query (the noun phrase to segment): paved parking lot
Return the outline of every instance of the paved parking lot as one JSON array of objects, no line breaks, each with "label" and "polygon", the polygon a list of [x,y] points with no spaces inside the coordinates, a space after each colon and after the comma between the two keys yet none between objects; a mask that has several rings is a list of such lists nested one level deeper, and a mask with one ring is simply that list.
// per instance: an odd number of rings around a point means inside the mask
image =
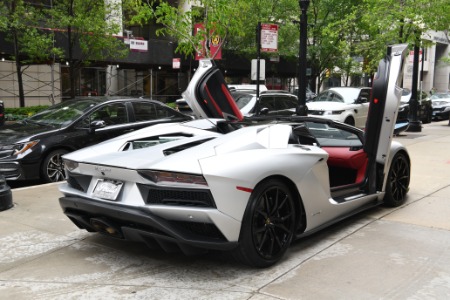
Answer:
[{"label": "paved parking lot", "polygon": [[212,253],[203,256],[187,257],[178,253],[168,254],[158,250],[151,250],[140,244],[120,241],[79,230],[64,216],[58,204],[59,192],[56,184],[13,189],[15,207],[0,213],[0,299],[250,299],[254,300],[295,299],[450,299],[450,129],[446,120],[425,125],[421,133],[405,133],[396,138],[407,146],[412,159],[411,189],[406,204],[396,209],[378,207],[333,226],[317,234],[294,243],[281,263],[267,269],[253,269],[237,264],[224,254]]}]

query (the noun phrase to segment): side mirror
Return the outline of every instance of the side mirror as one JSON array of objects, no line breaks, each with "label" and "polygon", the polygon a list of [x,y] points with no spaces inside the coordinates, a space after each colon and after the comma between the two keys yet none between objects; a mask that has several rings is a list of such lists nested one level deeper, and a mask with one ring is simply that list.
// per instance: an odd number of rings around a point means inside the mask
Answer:
[{"label": "side mirror", "polygon": [[260,109],[259,112],[260,115],[267,115],[269,113],[269,109],[266,107],[264,107]]},{"label": "side mirror", "polygon": [[105,121],[101,120],[95,120],[90,123],[89,130],[90,133],[94,133],[96,129],[102,128],[106,127],[106,125]]},{"label": "side mirror", "polygon": [[362,97],[358,98],[355,102],[357,104],[367,103],[368,102],[368,98],[366,97]]}]

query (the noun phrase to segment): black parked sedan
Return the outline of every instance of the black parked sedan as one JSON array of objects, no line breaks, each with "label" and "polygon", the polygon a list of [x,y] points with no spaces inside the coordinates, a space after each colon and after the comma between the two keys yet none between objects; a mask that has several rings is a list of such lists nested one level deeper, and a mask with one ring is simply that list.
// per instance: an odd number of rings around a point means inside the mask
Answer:
[{"label": "black parked sedan", "polygon": [[[417,120],[421,121],[425,124],[431,122],[432,118],[433,109],[432,108],[432,104],[430,98],[428,98],[426,93],[423,91],[421,97],[418,91],[417,95],[419,98],[417,102]],[[404,87],[402,94],[397,120],[401,121],[406,120],[412,120],[410,103],[411,95],[412,95],[410,90]]]},{"label": "black parked sedan", "polygon": [[0,174],[4,175],[7,180],[31,180],[40,179],[45,182],[56,182],[64,179],[63,167],[61,157],[64,154],[120,135],[138,129],[155,124],[191,120],[191,118],[157,101],[141,99],[115,99],[99,97],[89,97],[61,102],[31,117],[17,123],[4,125],[0,129]]}]

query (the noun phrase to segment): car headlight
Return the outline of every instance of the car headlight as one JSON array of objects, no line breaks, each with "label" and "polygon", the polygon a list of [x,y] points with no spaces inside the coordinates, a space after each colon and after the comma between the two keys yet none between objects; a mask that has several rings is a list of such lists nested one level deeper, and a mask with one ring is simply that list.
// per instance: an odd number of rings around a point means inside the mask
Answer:
[{"label": "car headlight", "polygon": [[30,149],[34,146],[40,141],[38,140],[33,140],[35,141],[30,141],[28,142],[15,144],[5,145],[0,145],[0,151],[9,151],[13,152],[10,154],[15,156],[18,155],[19,155],[25,152]]},{"label": "car headlight", "polygon": [[63,162],[65,167],[68,171],[72,171],[76,169],[77,167],[78,169],[79,163],[74,161],[63,159]]},{"label": "car headlight", "polygon": [[142,176],[156,183],[164,183],[162,182],[170,183],[193,184],[198,185],[202,185],[206,186],[208,185],[204,177],[200,175],[183,173],[165,171],[147,170],[139,170],[138,173]]},{"label": "car headlight", "polygon": [[345,111],[343,110],[338,110],[334,111],[326,111],[325,110],[324,115],[339,115],[343,113]]},{"label": "car headlight", "polygon": [[445,112],[450,111],[450,106],[446,106],[448,107],[445,107],[443,111]]}]

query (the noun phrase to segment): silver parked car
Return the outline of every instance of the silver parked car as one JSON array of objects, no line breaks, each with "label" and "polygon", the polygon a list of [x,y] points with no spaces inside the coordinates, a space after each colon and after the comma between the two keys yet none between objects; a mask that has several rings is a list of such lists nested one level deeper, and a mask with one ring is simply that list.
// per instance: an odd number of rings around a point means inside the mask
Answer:
[{"label": "silver parked car", "polygon": [[202,60],[183,96],[199,119],[193,122],[211,123],[200,134],[183,130],[190,122],[156,127],[143,138],[116,138],[114,148],[110,141],[63,156],[68,180],[60,185],[60,204],[64,212],[79,228],[104,234],[113,238],[144,242],[151,247],[159,246],[168,251],[178,249],[187,254],[201,253],[209,249],[230,251],[237,260],[252,266],[267,267],[280,261],[293,240],[307,236],[344,218],[378,205],[399,206],[405,202],[410,180],[410,160],[407,150],[399,143],[392,140],[396,116],[402,91],[396,84],[402,76],[401,68],[407,52],[407,44],[389,47],[388,55],[381,61],[374,82],[368,125],[364,131],[349,125],[322,118],[289,116],[259,122],[246,120],[230,95],[222,75],[210,60]]}]

